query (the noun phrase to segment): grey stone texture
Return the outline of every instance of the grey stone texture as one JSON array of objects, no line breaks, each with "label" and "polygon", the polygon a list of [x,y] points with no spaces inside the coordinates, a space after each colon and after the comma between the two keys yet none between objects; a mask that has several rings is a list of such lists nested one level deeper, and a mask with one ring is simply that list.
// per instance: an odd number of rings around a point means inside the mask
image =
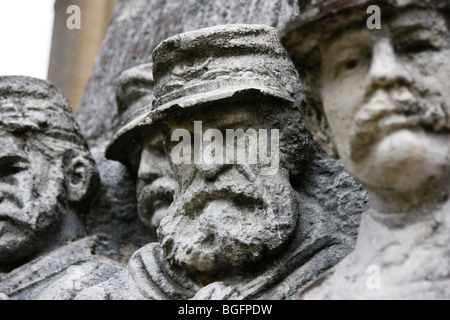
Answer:
[{"label": "grey stone texture", "polygon": [[75,121],[68,102],[58,89],[46,81],[22,76],[1,76],[0,81],[0,164],[0,292],[11,299],[37,299],[49,297],[56,299],[65,299],[72,298],[83,288],[105,280],[120,269],[121,265],[105,256],[110,250],[107,244],[107,238],[96,236],[87,238],[84,224],[95,212],[91,210],[91,204],[95,199],[98,182],[98,173],[93,159]]},{"label": "grey stone texture", "polygon": [[[322,1],[322,10],[306,5],[302,16],[283,32],[283,41],[302,76],[304,93],[301,109],[306,125],[317,142],[331,155],[339,157],[347,169],[369,191],[369,209],[363,214],[355,250],[301,295],[301,299],[450,299],[450,237],[450,136],[450,79],[449,75],[450,47],[449,1],[383,1],[379,3],[383,17],[381,30],[369,30],[366,25],[366,10],[371,1]],[[331,35],[327,33],[332,26],[337,31]]]},{"label": "grey stone texture", "polygon": [[[1,251],[0,299],[123,299],[293,299],[353,250],[362,212],[367,209],[367,192],[344,168],[339,160],[332,159],[310,139],[297,108],[303,91],[295,70],[279,41],[277,30],[281,30],[301,12],[296,1],[288,0],[175,1],[161,0],[121,0],[118,5],[76,117],[80,130],[68,113],[53,115],[54,105],[69,110],[66,100],[52,94],[56,89],[50,85],[16,77],[12,101],[2,101],[9,89],[0,89],[2,106],[0,123],[5,129],[1,136],[3,148],[0,157],[7,164],[1,176],[6,186],[16,183],[15,174],[28,187],[14,195],[8,189],[0,190],[0,205],[31,207],[16,213],[16,218],[32,227],[23,234],[30,239],[12,242],[19,247],[13,252]],[[261,164],[246,166],[230,166],[198,165],[191,168],[175,163],[169,134],[177,128],[190,128],[197,119],[204,121],[205,127],[248,128],[278,128],[280,133],[280,164],[275,175],[267,177]],[[30,161],[23,154],[29,138],[30,146],[43,154]],[[2,219],[0,235],[9,232],[16,238],[21,234]],[[46,181],[26,171],[29,163],[35,164]],[[83,157],[58,156],[69,147],[69,156],[83,148]],[[47,169],[44,164],[59,161],[59,167]],[[87,147],[79,131],[84,134],[93,156],[88,155]],[[71,169],[71,177],[63,176],[64,169]],[[33,192],[36,186],[43,189],[39,193]],[[55,219],[62,211],[64,219]],[[46,199],[37,202],[38,194]],[[202,29],[225,24],[233,25]],[[25,97],[26,103],[16,103]]]},{"label": "grey stone texture", "polygon": [[106,160],[104,152],[112,137],[120,129],[120,118],[116,104],[116,91],[120,75],[126,70],[151,61],[152,52],[159,43],[169,37],[180,33],[214,25],[233,23],[261,23],[280,28],[299,13],[296,2],[291,0],[271,0],[267,1],[253,0],[212,1],[152,0],[121,0],[117,6],[101,50],[98,57],[77,113],[76,118],[95,158],[102,182],[100,196],[97,205],[98,215],[87,225],[91,233],[100,232],[108,234],[116,244],[119,254],[113,258],[127,260],[133,252],[145,243],[157,240],[155,232],[145,227],[137,214],[135,182],[132,175],[124,166],[117,162]]},{"label": "grey stone texture", "polygon": [[93,236],[80,239],[42,255],[31,261],[7,273],[0,274],[0,290],[5,296],[5,298],[13,300],[73,300],[82,289],[90,287],[108,279],[123,268],[122,265],[108,258],[102,254],[102,251],[108,250],[108,243],[105,239],[99,236]]},{"label": "grey stone texture", "polygon": [[[161,243],[149,243],[134,253],[127,267],[106,282],[82,291],[76,299],[291,299],[300,293],[326,270],[338,262],[353,249],[360,213],[366,208],[366,191],[347,174],[339,163],[328,158],[321,149],[313,145],[303,125],[298,108],[301,87],[298,76],[279,39],[277,30],[266,25],[225,25],[198,30],[177,35],[162,42],[153,53],[155,83],[153,108],[139,125],[150,128],[162,127],[167,158],[178,182],[173,201],[157,232]],[[265,177],[262,164],[180,164],[175,161],[170,136],[178,128],[192,129],[195,120],[201,120],[205,128],[279,129],[280,133],[280,163],[277,172]]]},{"label": "grey stone texture", "polygon": [[111,139],[105,151],[106,158],[118,161],[126,166],[136,184],[137,211],[142,222],[149,230],[155,232],[167,209],[173,201],[173,195],[177,184],[165,155],[162,132],[161,127],[140,125],[147,115],[153,108],[153,85],[153,63],[146,63],[124,71],[119,78],[116,92],[118,112],[120,117],[120,127]]},{"label": "grey stone texture", "polygon": [[[126,261],[134,251],[146,243],[157,240],[155,232],[145,227],[137,214],[136,193],[136,183],[131,172],[118,162],[106,160],[104,152],[114,134],[121,128],[121,118],[117,110],[116,93],[120,75],[126,70],[143,64],[151,63],[152,52],[159,43],[171,36],[184,32],[217,25],[235,23],[252,23],[265,24],[282,30],[288,22],[297,17],[300,11],[296,1],[288,0],[239,0],[225,1],[217,0],[211,1],[123,0],[119,2],[99,55],[76,117],[87,140],[97,164],[102,183],[99,200],[96,204],[97,215],[89,222],[88,229],[90,233],[101,232],[109,235],[116,244],[118,254],[114,258]],[[335,208],[337,216],[345,215],[344,208],[354,210],[351,212],[361,212],[366,196],[365,192],[344,170],[340,164],[324,157],[320,160],[332,169],[320,168],[316,178],[321,180],[321,191],[316,194],[326,206]],[[330,199],[338,199],[334,204]],[[330,190],[336,190],[336,195]]]}]

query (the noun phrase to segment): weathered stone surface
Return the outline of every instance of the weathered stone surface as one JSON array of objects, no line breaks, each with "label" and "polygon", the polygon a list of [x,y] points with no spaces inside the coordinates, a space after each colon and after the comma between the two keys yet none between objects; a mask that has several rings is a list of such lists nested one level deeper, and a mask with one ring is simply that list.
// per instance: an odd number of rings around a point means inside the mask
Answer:
[{"label": "weathered stone surface", "polygon": [[[90,220],[89,229],[90,233],[101,232],[108,234],[122,251],[124,260],[131,256],[132,252],[147,242],[157,240],[154,232],[145,228],[136,213],[135,185],[130,174],[120,163],[106,160],[103,155],[106,147],[114,134],[120,127],[120,120],[115,101],[116,89],[120,74],[125,70],[151,61],[151,54],[157,44],[169,37],[184,32],[216,25],[234,23],[255,23],[266,24],[280,30],[291,20],[300,14],[297,1],[287,0],[258,0],[206,1],[122,0],[117,7],[101,51],[98,57],[84,96],[76,117],[86,137],[98,166],[102,182],[101,193],[96,209],[97,215]],[[339,165],[334,165],[330,180],[321,181],[325,191],[330,186],[336,186],[342,202],[335,204],[338,208],[350,209],[352,203],[366,197],[365,191],[347,192],[357,185],[352,178],[345,174]],[[339,177],[344,182],[340,184],[332,179]]]},{"label": "weathered stone surface", "polygon": [[[167,165],[154,151],[161,146],[162,132],[179,125],[189,127],[185,113],[172,118],[172,125],[158,127],[159,135],[142,135],[139,141],[132,140],[132,149],[116,153],[125,165],[105,159],[104,154],[126,126],[125,112],[151,102],[153,93],[148,75],[150,56],[157,43],[171,35],[208,26],[229,23],[262,23],[280,29],[299,12],[295,1],[204,1],[122,0],[118,7],[76,119],[86,136],[100,173],[101,183],[97,189],[94,183],[85,188],[85,182],[96,177],[86,163],[75,163],[71,178],[65,179],[58,170],[50,170],[46,178],[53,195],[36,207],[47,210],[48,216],[35,217],[28,208],[22,218],[38,221],[34,228],[43,228],[45,236],[33,246],[24,246],[9,256],[2,251],[0,299],[67,299],[72,299],[80,290],[110,277],[121,265],[103,256],[126,262],[137,248],[143,247],[135,253],[128,266],[109,281],[83,292],[78,298],[139,299],[190,298],[194,299],[293,298],[326,270],[345,256],[353,247],[361,212],[365,207],[366,191],[348,175],[339,162],[329,158],[318,148],[312,146],[295,106],[301,92],[295,79],[287,80],[295,73],[286,58],[259,61],[255,56],[230,55],[244,80],[251,79],[236,95],[222,88],[216,98],[231,99],[234,108],[214,103],[211,119],[204,113],[206,123],[216,124],[220,118],[230,120],[229,126],[235,125],[248,115],[243,123],[280,128],[282,132],[282,154],[280,171],[273,180],[261,178],[260,167],[253,167],[243,179],[241,169],[234,169],[215,182],[211,179],[221,171],[209,166],[199,168],[207,179],[185,193],[183,170],[175,170],[181,186],[177,200],[161,229],[162,247],[156,243],[145,244],[156,240],[155,228],[166,214],[167,206],[154,208],[162,193],[169,199],[175,187]],[[39,112],[52,109],[41,108],[37,100],[48,98],[49,84],[40,88],[30,80],[27,85],[19,85],[17,101],[31,91],[30,103],[8,105],[0,121],[15,134],[2,134],[3,145],[12,145],[32,135],[27,133],[50,129],[51,140],[37,138],[40,151],[56,145],[64,149],[71,145],[71,153],[85,146],[84,140],[70,130],[78,131],[71,116],[57,117]],[[179,219],[187,207],[203,217],[194,223],[171,224],[171,219]],[[8,176],[28,170],[19,161],[3,169],[8,183],[14,182]],[[177,237],[178,246],[187,245],[193,247],[170,257],[170,241]],[[0,203],[23,205],[7,191],[0,190]],[[45,160],[60,159],[51,152],[41,158],[36,156],[32,163],[40,166],[43,175]],[[55,217],[62,207],[67,210],[60,232],[55,232]],[[21,146],[2,149],[4,161],[17,161],[7,152],[24,150]],[[31,175],[24,175],[24,186],[37,181],[40,188],[46,183]],[[22,112],[28,108],[31,116],[7,118],[10,110]],[[75,214],[82,210],[90,237],[85,238],[84,226]],[[224,61],[215,58],[209,60],[211,69],[217,69]],[[263,62],[255,78],[246,73],[258,65]],[[208,80],[199,68],[201,76],[186,79],[193,82]],[[156,103],[160,108],[164,90],[159,87]],[[272,41],[263,41],[255,36],[255,44],[271,43],[277,36],[273,30]],[[60,145],[55,142],[62,137],[73,143]],[[73,168],[68,156],[64,161],[64,168]],[[247,182],[255,173],[257,183],[253,186]],[[11,228],[1,220],[1,227],[9,232]],[[283,78],[280,83],[271,81],[274,76]],[[253,111],[256,102],[261,104],[261,110]],[[208,241],[215,250],[204,250]],[[66,105],[66,101],[56,100],[55,105]],[[156,120],[165,114],[158,109]],[[64,186],[68,203],[63,203]],[[227,82],[215,81],[219,88]],[[276,73],[261,72],[265,67]],[[210,47],[206,46],[200,52],[207,53]],[[215,80],[221,80],[220,73],[214,75]],[[239,224],[245,232],[235,231]],[[149,176],[162,178],[149,181]],[[244,87],[259,82],[259,86]],[[29,207],[34,201],[24,201]],[[189,240],[189,232],[196,236]],[[91,236],[99,233],[106,236]]]},{"label": "weathered stone surface", "polygon": [[[228,25],[203,29],[174,36],[161,43],[154,52],[155,97],[154,108],[140,124],[150,128],[162,126],[167,156],[178,183],[172,203],[158,230],[159,243],[149,243],[134,254],[127,268],[106,282],[81,292],[77,299],[288,299],[300,292],[326,270],[352,251],[360,213],[365,207],[365,192],[337,163],[332,161],[318,148],[313,147],[309,135],[305,130],[298,110],[300,83],[295,70],[280,43],[276,29],[263,25]],[[214,163],[204,162],[213,154],[203,153],[203,160],[195,163],[180,162],[175,158],[180,154],[171,138],[180,128],[195,135],[204,135],[212,128],[253,130],[278,129],[280,140],[270,140],[271,157],[270,168],[278,159],[276,171],[267,171],[261,159],[254,163],[227,162],[219,160],[220,151],[214,151]],[[194,121],[201,121],[204,128],[196,132]],[[275,155],[278,146],[279,160]]]},{"label": "weathered stone surface", "polygon": [[136,185],[137,211],[142,222],[150,230],[155,232],[173,200],[173,195],[177,185],[171,169],[165,155],[162,132],[160,127],[140,125],[141,122],[153,108],[153,67],[152,62],[131,68],[123,72],[119,79],[116,95],[121,126],[113,136],[105,151],[105,155],[108,159],[120,161],[128,168]]},{"label": "weathered stone surface", "polygon": [[123,71],[141,64],[151,62],[151,54],[157,44],[169,37],[183,32],[220,24],[235,23],[261,23],[281,28],[299,12],[296,2],[291,0],[237,0],[227,1],[137,0],[122,0],[118,4],[100,53],[96,61],[94,69],[76,116],[97,163],[102,182],[101,195],[97,204],[97,215],[90,220],[89,229],[91,233],[100,232],[108,234],[116,244],[125,260],[129,258],[135,249],[150,241],[156,241],[156,234],[144,226],[137,214],[135,194],[136,190],[132,178],[122,165],[105,159],[104,151],[114,133],[121,127],[115,100],[118,80]]},{"label": "weathered stone surface", "polygon": [[160,42],[171,36],[184,32],[215,25],[235,23],[255,23],[266,24],[281,29],[289,21],[298,15],[299,11],[295,2],[291,0],[256,0],[208,1],[130,0],[121,0],[118,4],[102,48],[97,60],[77,115],[77,119],[87,140],[91,143],[101,138],[108,140],[117,129],[118,122],[115,104],[115,90],[118,77],[125,70],[141,64],[150,62],[153,50]]},{"label": "weathered stone surface", "polygon": [[83,289],[97,284],[109,278],[122,269],[123,265],[105,257],[101,252],[109,250],[107,241],[101,240],[101,237],[92,236],[81,239],[43,255],[19,267],[8,273],[0,274],[0,291],[10,299],[17,300],[71,300]]},{"label": "weathered stone surface", "polygon": [[[58,89],[46,81],[23,76],[5,76],[0,78],[0,262],[0,292],[12,299],[37,299],[44,296],[62,299],[73,298],[81,289],[106,279],[121,268],[118,263],[104,256],[109,250],[108,245],[103,245],[104,249],[96,249],[102,245],[97,237],[85,238],[84,222],[91,211],[91,203],[95,199],[98,176],[94,161],[80,132],[67,101]],[[73,274],[68,275],[68,271],[74,264],[78,270]],[[70,279],[71,285],[66,284]]]},{"label": "weathered stone surface", "polygon": [[[339,11],[337,6],[329,6],[330,10],[321,10],[321,20],[314,9],[306,10],[307,24],[302,18],[284,33],[284,41],[303,77],[305,92],[301,110],[306,123],[316,140],[332,155],[338,155],[350,173],[367,188],[370,199],[370,207],[363,216],[355,250],[301,297],[308,299],[450,299],[450,205],[449,201],[450,189],[450,73],[450,33],[448,10],[450,1],[382,1],[381,7],[384,17],[381,31],[368,29],[363,15],[369,2],[360,0],[345,2],[346,11]],[[322,26],[331,24],[340,32],[329,38]],[[343,4],[343,1],[335,0],[327,4]],[[302,35],[310,35],[312,39],[305,39]]]}]

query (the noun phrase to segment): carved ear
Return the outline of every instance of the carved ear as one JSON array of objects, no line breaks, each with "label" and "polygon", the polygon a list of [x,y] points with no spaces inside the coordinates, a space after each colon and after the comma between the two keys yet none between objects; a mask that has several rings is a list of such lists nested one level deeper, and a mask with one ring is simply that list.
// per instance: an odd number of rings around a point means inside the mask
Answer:
[{"label": "carved ear", "polygon": [[97,174],[91,163],[83,157],[75,157],[71,159],[69,164],[67,168],[66,181],[68,201],[76,205],[80,204],[90,197],[90,193],[92,193],[93,186],[95,181],[97,177]]},{"label": "carved ear", "polygon": [[324,108],[319,108],[317,104],[303,101],[300,109],[304,119],[305,125],[310,132],[314,141],[327,153],[330,157],[338,159],[339,157],[337,151],[336,146],[333,140],[333,134],[330,128],[327,120],[325,115],[322,110]]}]

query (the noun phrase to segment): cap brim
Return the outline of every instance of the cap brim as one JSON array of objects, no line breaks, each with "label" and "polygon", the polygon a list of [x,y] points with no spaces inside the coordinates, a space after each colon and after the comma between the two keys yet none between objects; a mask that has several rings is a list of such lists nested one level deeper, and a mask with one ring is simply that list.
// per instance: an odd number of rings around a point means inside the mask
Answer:
[{"label": "cap brim", "polygon": [[[328,1],[311,9],[307,10],[296,19],[289,23],[280,33],[280,37],[283,44],[294,63],[298,67],[299,60],[304,59],[309,52],[325,40],[327,36],[333,37],[340,28],[344,25],[349,25],[355,23],[360,23],[365,29],[367,20],[370,15],[367,11],[369,5],[376,4],[380,6],[384,15],[386,15],[386,11],[383,6],[396,10],[409,7],[415,7],[429,9],[442,9],[450,7],[450,0],[434,1],[436,0],[380,0],[375,2],[371,0],[336,0],[332,1]],[[351,17],[348,13],[352,10],[361,10]],[[325,23],[324,19],[327,19]]]},{"label": "cap brim", "polygon": [[169,115],[173,115],[177,112],[191,108],[199,108],[206,105],[234,99],[241,101],[247,100],[250,101],[267,98],[267,100],[274,99],[283,101],[290,104],[294,103],[294,99],[280,91],[261,86],[245,87],[240,87],[238,86],[234,88],[230,87],[191,95],[173,100],[156,107],[156,108],[147,114],[139,124],[139,126],[149,126],[158,121],[163,119]]},{"label": "cap brim", "polygon": [[143,120],[147,118],[148,114],[144,114],[137,117],[129,122],[118,130],[113,136],[110,141],[105,150],[105,156],[107,159],[119,161],[128,166],[128,158],[130,153],[134,148],[138,147],[141,140],[144,136],[148,134],[149,129],[147,125],[139,125]]}]

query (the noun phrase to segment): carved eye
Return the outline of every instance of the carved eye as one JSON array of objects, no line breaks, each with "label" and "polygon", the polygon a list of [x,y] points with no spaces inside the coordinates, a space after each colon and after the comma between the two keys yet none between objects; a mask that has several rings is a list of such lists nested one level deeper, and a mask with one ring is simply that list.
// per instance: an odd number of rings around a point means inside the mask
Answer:
[{"label": "carved eye", "polygon": [[338,78],[340,76],[347,73],[347,72],[351,72],[356,69],[360,65],[360,61],[357,59],[351,59],[347,60],[344,60],[337,64],[334,70],[334,77]]},{"label": "carved eye", "polygon": [[346,62],[345,66],[347,70],[351,70],[355,69],[358,65],[358,61],[356,60],[349,60],[351,61]]},{"label": "carved eye", "polygon": [[5,177],[9,176],[14,175],[20,172],[28,169],[28,163],[25,161],[15,157],[6,157],[8,158],[0,159],[0,177]]},{"label": "carved eye", "polygon": [[356,70],[366,68],[370,65],[370,63],[372,56],[370,50],[366,48],[362,48],[355,52],[347,55],[347,57],[336,64],[334,70],[334,76],[338,78],[340,75],[351,74]]}]

